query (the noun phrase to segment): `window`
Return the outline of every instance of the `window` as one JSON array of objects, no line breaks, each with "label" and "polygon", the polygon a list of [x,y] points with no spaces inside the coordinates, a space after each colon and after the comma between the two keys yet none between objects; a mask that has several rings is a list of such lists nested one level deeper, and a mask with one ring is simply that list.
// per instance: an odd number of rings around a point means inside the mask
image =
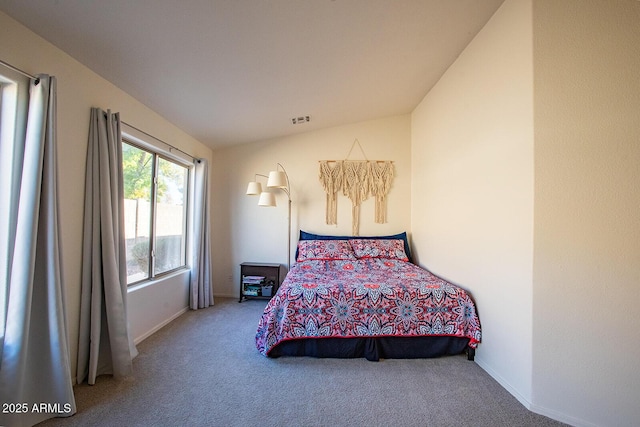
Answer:
[{"label": "window", "polygon": [[127,284],[131,285],[182,268],[186,267],[187,241],[187,207],[189,188],[190,167],[181,158],[171,158],[164,153],[154,150],[153,144],[141,144],[141,140],[134,138],[123,132],[123,156],[124,204],[127,269]]},{"label": "window", "polygon": [[0,65],[0,357],[2,353],[2,343],[4,339],[7,316],[8,292],[9,271],[13,260],[13,250],[15,239],[15,223],[11,222],[17,211],[17,199],[19,192],[19,180],[21,173],[22,162],[14,161],[15,157],[19,158],[21,154],[17,152],[20,145],[14,141],[24,140],[29,89],[29,79],[15,71]]}]

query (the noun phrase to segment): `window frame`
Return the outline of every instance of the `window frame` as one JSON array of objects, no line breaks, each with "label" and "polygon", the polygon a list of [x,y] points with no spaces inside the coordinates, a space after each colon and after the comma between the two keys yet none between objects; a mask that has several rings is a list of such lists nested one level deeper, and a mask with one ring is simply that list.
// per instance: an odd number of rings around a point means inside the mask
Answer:
[{"label": "window frame", "polygon": [[[149,153],[153,156],[152,175],[152,187],[150,201],[150,223],[148,276],[142,279],[127,283],[127,288],[155,281],[179,271],[190,269],[190,244],[192,237],[190,233],[192,219],[190,214],[193,194],[193,172],[194,166],[193,159],[164,142],[125,123],[121,123],[121,129],[122,137],[121,144],[127,144]],[[159,273],[155,273],[156,256],[154,252],[156,248],[157,192],[158,164],[160,158],[186,168],[187,173],[185,185],[183,234],[185,239],[184,258],[182,265]]]}]

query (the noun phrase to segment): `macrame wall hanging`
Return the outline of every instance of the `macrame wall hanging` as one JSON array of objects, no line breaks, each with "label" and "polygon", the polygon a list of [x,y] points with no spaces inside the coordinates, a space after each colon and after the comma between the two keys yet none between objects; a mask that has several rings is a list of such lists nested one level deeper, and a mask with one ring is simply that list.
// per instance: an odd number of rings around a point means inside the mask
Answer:
[{"label": "macrame wall hanging", "polygon": [[333,166],[329,164],[329,161],[320,161],[320,180],[326,192],[326,224],[331,225],[337,225],[337,194],[342,188],[343,176],[343,161],[336,161]]},{"label": "macrame wall hanging", "polygon": [[[337,224],[337,200],[338,192],[342,191],[343,195],[349,198],[352,203],[352,235],[359,236],[360,205],[372,195],[375,197],[375,223],[386,223],[386,197],[390,190],[394,174],[393,161],[369,161],[359,141],[355,139],[345,160],[324,160],[320,161],[319,179],[326,193],[326,224],[331,225]],[[364,156],[365,160],[348,160],[356,144],[358,145]]]}]

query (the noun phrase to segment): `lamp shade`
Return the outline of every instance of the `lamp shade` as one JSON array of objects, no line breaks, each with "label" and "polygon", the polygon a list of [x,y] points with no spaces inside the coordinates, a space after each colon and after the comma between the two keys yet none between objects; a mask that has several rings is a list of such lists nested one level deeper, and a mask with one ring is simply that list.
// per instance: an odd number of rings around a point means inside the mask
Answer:
[{"label": "lamp shade", "polygon": [[248,195],[258,195],[262,193],[262,188],[260,183],[255,181],[251,181],[253,182],[249,182],[246,193]]},{"label": "lamp shade", "polygon": [[268,207],[275,207],[276,205],[276,201],[275,196],[273,193],[267,192],[262,192],[259,199],[258,204],[259,206]]},{"label": "lamp shade", "polygon": [[267,183],[267,187],[272,188],[286,188],[288,185],[286,174],[284,171],[279,171],[270,171]]}]

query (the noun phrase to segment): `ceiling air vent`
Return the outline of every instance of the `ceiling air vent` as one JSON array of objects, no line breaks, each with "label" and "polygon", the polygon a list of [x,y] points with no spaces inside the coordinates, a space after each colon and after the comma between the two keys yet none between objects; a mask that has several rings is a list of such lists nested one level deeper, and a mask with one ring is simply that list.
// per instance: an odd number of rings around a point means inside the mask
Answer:
[{"label": "ceiling air vent", "polygon": [[295,117],[291,119],[292,124],[300,124],[305,123],[310,121],[310,116],[306,115],[308,116],[303,116]]}]

